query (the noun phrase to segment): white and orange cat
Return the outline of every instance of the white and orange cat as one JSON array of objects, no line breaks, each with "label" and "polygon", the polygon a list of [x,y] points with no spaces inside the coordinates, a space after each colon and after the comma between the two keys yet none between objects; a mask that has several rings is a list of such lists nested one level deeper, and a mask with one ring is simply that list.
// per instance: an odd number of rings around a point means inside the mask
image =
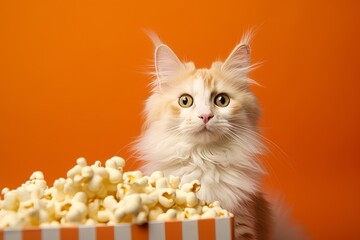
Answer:
[{"label": "white and orange cat", "polygon": [[254,82],[247,76],[251,68],[249,43],[251,34],[246,34],[224,62],[214,62],[210,69],[197,69],[192,62],[183,63],[169,47],[162,43],[154,33],[151,37],[155,45],[155,62],[156,76],[153,83],[152,94],[147,100],[145,111],[146,120],[142,134],[138,140],[135,147],[140,159],[146,160],[143,169],[146,174],[158,170],[162,171],[167,175],[176,175],[182,177],[182,182],[189,182],[195,179],[199,179],[202,185],[198,195],[200,199],[211,201],[220,201],[223,208],[235,213],[235,233],[236,239],[272,239],[273,225],[272,215],[270,206],[263,196],[261,188],[261,179],[265,171],[257,160],[257,156],[262,152],[263,148],[258,130],[259,108],[256,98],[248,86]]}]

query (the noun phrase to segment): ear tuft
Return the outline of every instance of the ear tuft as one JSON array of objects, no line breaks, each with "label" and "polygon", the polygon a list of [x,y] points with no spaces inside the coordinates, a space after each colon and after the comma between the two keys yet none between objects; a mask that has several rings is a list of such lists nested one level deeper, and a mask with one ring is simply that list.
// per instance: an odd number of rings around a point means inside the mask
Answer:
[{"label": "ear tuft", "polygon": [[240,43],[235,47],[226,60],[223,64],[221,68],[223,71],[231,75],[240,76],[246,76],[249,71],[250,71],[252,67],[250,61],[250,47],[249,45],[252,37],[252,33],[253,32],[249,31],[244,34]]}]

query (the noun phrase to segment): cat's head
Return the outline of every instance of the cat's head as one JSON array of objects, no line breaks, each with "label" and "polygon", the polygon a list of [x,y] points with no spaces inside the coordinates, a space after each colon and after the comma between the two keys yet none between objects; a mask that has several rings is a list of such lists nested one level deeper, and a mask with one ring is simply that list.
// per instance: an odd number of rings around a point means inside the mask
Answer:
[{"label": "cat's head", "polygon": [[189,142],[198,143],[214,143],[218,141],[240,141],[243,134],[248,135],[255,130],[259,114],[259,109],[256,99],[248,87],[253,81],[247,76],[251,68],[250,61],[249,35],[245,35],[242,41],[235,48],[224,62],[214,62],[209,69],[197,69],[192,62],[183,63],[169,47],[155,38],[155,63],[156,75],[153,85],[153,91],[147,102],[145,112],[148,126],[156,127],[160,131],[172,137],[176,136]]}]

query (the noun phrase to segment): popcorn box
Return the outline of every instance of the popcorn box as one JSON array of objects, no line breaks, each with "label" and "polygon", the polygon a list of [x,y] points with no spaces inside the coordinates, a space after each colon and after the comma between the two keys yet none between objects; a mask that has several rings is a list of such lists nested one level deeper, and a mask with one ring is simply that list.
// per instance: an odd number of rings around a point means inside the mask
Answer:
[{"label": "popcorn box", "polygon": [[224,217],[218,218],[192,220],[157,222],[152,222],[143,225],[127,224],[88,226],[83,225],[73,226],[53,226],[26,228],[6,228],[0,230],[0,240],[234,240],[234,217]]},{"label": "popcorn box", "polygon": [[0,192],[4,197],[0,202],[0,240],[113,240],[174,240],[178,239],[195,240],[230,240],[234,239],[234,220],[233,215],[221,207],[219,201],[207,202],[198,198],[197,193],[202,185],[198,179],[180,184],[180,176],[166,176],[160,171],[153,172],[150,176],[146,176],[140,171],[123,172],[125,161],[121,158],[116,156],[107,160],[103,168],[99,160],[89,166],[84,158],[79,158],[76,165],[67,172],[67,178],[61,178],[55,181],[52,187],[47,186],[43,172],[37,171],[31,175],[29,180],[17,188],[12,190],[5,188]]}]

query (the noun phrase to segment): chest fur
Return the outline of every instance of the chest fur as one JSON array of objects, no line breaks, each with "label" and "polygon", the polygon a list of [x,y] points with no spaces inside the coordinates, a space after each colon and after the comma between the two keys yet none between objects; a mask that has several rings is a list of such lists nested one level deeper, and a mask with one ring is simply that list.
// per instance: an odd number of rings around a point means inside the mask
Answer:
[{"label": "chest fur", "polygon": [[248,199],[248,196],[257,191],[257,174],[245,167],[246,165],[239,164],[240,159],[235,159],[236,155],[230,154],[225,151],[222,151],[214,149],[211,151],[203,149],[192,149],[185,158],[168,160],[175,165],[161,165],[161,170],[167,175],[176,175],[182,177],[182,183],[190,182],[193,180],[200,180],[201,184],[201,188],[198,194],[199,198],[208,201],[220,201],[223,207],[230,210],[235,209],[238,204]]}]

